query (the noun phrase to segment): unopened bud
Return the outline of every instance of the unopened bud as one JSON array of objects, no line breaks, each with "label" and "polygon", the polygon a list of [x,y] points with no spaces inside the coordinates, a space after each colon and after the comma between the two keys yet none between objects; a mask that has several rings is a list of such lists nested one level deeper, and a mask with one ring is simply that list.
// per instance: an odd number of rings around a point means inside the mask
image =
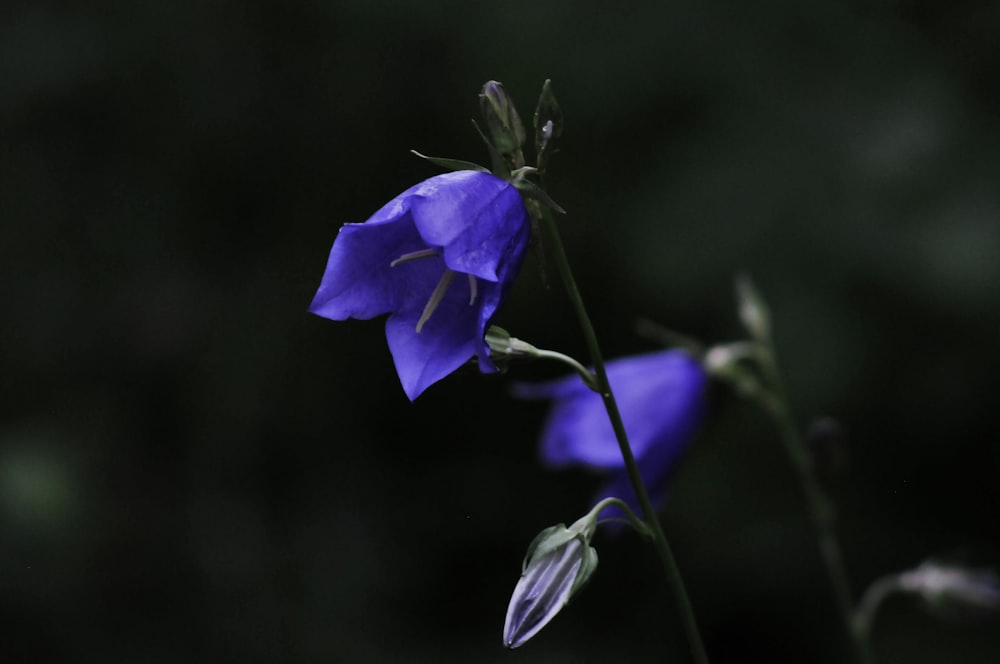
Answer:
[{"label": "unopened bud", "polygon": [[504,155],[516,153],[523,146],[525,139],[525,132],[523,124],[510,97],[499,82],[489,81],[484,86],[480,96],[480,104],[481,112],[486,129],[493,146],[499,153]]},{"label": "unopened bud", "polygon": [[759,375],[753,364],[747,361],[756,359],[758,351],[757,344],[750,342],[733,342],[735,343],[719,344],[708,349],[703,358],[703,364],[707,372],[715,378],[729,384],[739,394],[744,397],[750,397],[760,394],[764,389]]},{"label": "unopened bud", "polygon": [[763,298],[747,275],[739,275],[736,281],[736,288],[739,318],[752,337],[759,341],[769,339],[770,335],[770,314],[767,306]]},{"label": "unopened bud", "polygon": [[596,550],[588,544],[596,527],[597,512],[592,512],[568,528],[561,524],[543,530],[530,545],[524,562],[522,574],[514,590],[508,606],[503,633],[503,644],[512,649],[522,645],[542,629],[570,600],[586,583],[596,568],[598,561]]},{"label": "unopened bud", "polygon": [[563,117],[560,107],[552,89],[551,81],[547,79],[544,84],[537,104],[534,116],[535,139],[536,151],[541,153],[551,148],[552,143],[562,135],[563,129]]},{"label": "unopened bud", "polygon": [[927,561],[912,570],[899,574],[898,579],[899,588],[903,591],[918,595],[929,608],[949,616],[963,611],[1000,611],[1000,577],[990,569],[970,568]]},{"label": "unopened bud", "polygon": [[495,360],[514,357],[537,357],[539,353],[538,349],[532,345],[522,340],[512,336],[504,329],[497,326],[490,326],[485,335],[485,340],[491,352],[491,359]]}]

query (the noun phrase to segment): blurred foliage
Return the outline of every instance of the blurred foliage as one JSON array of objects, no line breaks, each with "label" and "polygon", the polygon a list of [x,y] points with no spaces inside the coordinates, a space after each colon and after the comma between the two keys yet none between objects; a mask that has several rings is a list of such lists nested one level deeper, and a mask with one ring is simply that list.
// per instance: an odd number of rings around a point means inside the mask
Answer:
[{"label": "blurred foliage", "polygon": [[[836,486],[844,545],[857,587],[942,552],[987,565],[1000,561],[996,395],[1000,390],[1000,101],[997,3],[906,0],[628,3],[550,1],[490,3],[372,1],[111,3],[15,2],[0,9],[0,296],[7,320],[0,330],[0,608],[6,661],[472,661],[565,662],[652,661],[661,651],[682,662],[686,646],[651,552],[630,535],[595,540],[603,562],[591,585],[535,642],[512,654],[499,648],[504,612],[526,544],[543,526],[572,521],[588,509],[594,478],[537,468],[533,446],[544,408],[507,397],[508,378],[457,374],[410,405],[399,388],[378,322],[333,323],[305,314],[339,224],[363,220],[390,197],[435,172],[407,150],[481,161],[487,158],[470,124],[484,80],[502,80],[527,118],[544,78],[553,78],[567,126],[548,178],[570,251],[608,356],[649,349],[632,324],[640,316],[712,342],[739,335],[731,281],[739,269],[751,273],[773,308],[780,353],[801,424],[826,414],[844,425],[849,463]],[[665,518],[714,661],[840,662],[846,652],[796,484],[764,417],[720,390],[711,419],[678,477]],[[883,662],[995,662],[1000,656],[995,625],[933,622],[906,602],[890,602],[874,633]],[[582,356],[583,345],[557,284],[546,290],[538,263],[530,260],[500,322],[519,338]],[[515,380],[552,376],[550,367],[515,370]]]}]

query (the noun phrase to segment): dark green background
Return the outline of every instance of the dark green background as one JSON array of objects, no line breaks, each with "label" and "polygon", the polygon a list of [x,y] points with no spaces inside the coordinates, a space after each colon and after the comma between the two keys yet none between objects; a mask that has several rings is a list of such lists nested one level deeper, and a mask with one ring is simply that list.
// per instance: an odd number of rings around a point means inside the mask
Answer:
[{"label": "dark green background", "polygon": [[[3,659],[10,662],[547,662],[686,661],[684,637],[652,552],[632,535],[596,540],[602,563],[589,588],[531,644],[510,654],[499,647],[503,617],[525,547],[537,531],[588,510],[595,478],[538,468],[534,446],[544,407],[508,398],[509,379],[460,372],[409,405],[394,374],[379,321],[333,323],[306,313],[340,223],[363,220],[392,196],[438,171],[407,151],[486,161],[471,125],[483,81],[502,80],[528,118],[543,79],[552,78],[566,116],[566,135],[549,177],[550,192],[570,213],[559,221],[608,356],[649,350],[632,325],[641,316],[712,342],[739,337],[731,286],[736,271],[750,272],[774,308],[779,348],[798,417],[834,416],[845,426],[848,467],[834,479],[844,546],[857,591],[875,578],[937,555],[984,565],[1000,561],[997,421],[1000,257],[1000,8],[990,2],[559,2],[189,2],[6,3],[0,11],[0,362],[0,617]],[[712,416],[677,479],[664,517],[714,662],[849,662],[799,490],[767,420],[721,388],[712,393]],[[875,628],[881,662],[996,662],[1000,657],[997,621],[947,622],[928,617],[914,602],[890,599]],[[547,290],[531,257],[499,321],[519,337],[586,357],[559,284]],[[513,378],[552,377],[553,367],[529,366]]]}]

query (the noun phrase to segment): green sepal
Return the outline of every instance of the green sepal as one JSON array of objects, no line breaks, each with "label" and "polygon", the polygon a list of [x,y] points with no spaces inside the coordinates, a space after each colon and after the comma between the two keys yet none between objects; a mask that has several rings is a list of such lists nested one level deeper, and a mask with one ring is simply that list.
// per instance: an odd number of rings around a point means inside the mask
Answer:
[{"label": "green sepal", "polygon": [[428,156],[411,149],[410,152],[418,157],[447,170],[454,171],[470,170],[482,172],[491,172],[487,168],[473,162],[447,158]]},{"label": "green sepal", "polygon": [[521,193],[529,198],[537,201],[540,203],[561,214],[566,214],[565,210],[560,206],[540,187],[531,181],[524,179],[519,179],[513,184]]},{"label": "green sepal", "polygon": [[546,528],[541,531],[530,543],[525,556],[522,567],[522,572],[526,571],[532,559],[537,556],[540,557],[575,538],[577,535],[568,530],[564,524],[560,524]]},{"label": "green sepal", "polygon": [[570,599],[585,586],[596,569],[598,564],[598,556],[595,548],[590,546],[585,546],[582,562],[570,592]]},{"label": "green sepal", "polygon": [[476,122],[472,119],[472,123],[475,129],[485,143],[490,154],[493,174],[501,179],[510,180],[510,169],[506,161],[493,145]]}]

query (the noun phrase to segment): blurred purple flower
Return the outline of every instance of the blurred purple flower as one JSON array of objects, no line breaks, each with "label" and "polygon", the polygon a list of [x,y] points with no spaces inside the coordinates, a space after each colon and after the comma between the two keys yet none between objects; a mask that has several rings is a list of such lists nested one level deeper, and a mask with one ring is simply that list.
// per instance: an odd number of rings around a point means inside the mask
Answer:
[{"label": "blurred purple flower", "polygon": [[325,273],[309,311],[332,320],[368,319],[387,313],[386,336],[402,386],[410,400],[476,355],[483,373],[496,372],[484,340],[485,328],[501,304],[521,264],[530,234],[527,212],[520,195],[512,185],[488,173],[468,170],[439,175],[413,186],[390,201],[365,222],[344,224],[331,250]]},{"label": "blurred purple flower", "polygon": [[[702,419],[706,372],[697,360],[678,350],[667,350],[619,359],[607,363],[608,378],[614,392],[640,473],[655,505],[661,503],[665,497],[668,482]],[[622,499],[640,515],[641,511],[625,470],[619,447],[600,396],[586,387],[578,377],[574,376],[543,384],[520,386],[518,395],[527,398],[551,398],[554,402],[541,436],[541,459],[553,468],[580,465],[609,472],[610,480],[600,491],[596,499],[612,496]],[[621,516],[620,510],[609,506],[602,516]]]}]

